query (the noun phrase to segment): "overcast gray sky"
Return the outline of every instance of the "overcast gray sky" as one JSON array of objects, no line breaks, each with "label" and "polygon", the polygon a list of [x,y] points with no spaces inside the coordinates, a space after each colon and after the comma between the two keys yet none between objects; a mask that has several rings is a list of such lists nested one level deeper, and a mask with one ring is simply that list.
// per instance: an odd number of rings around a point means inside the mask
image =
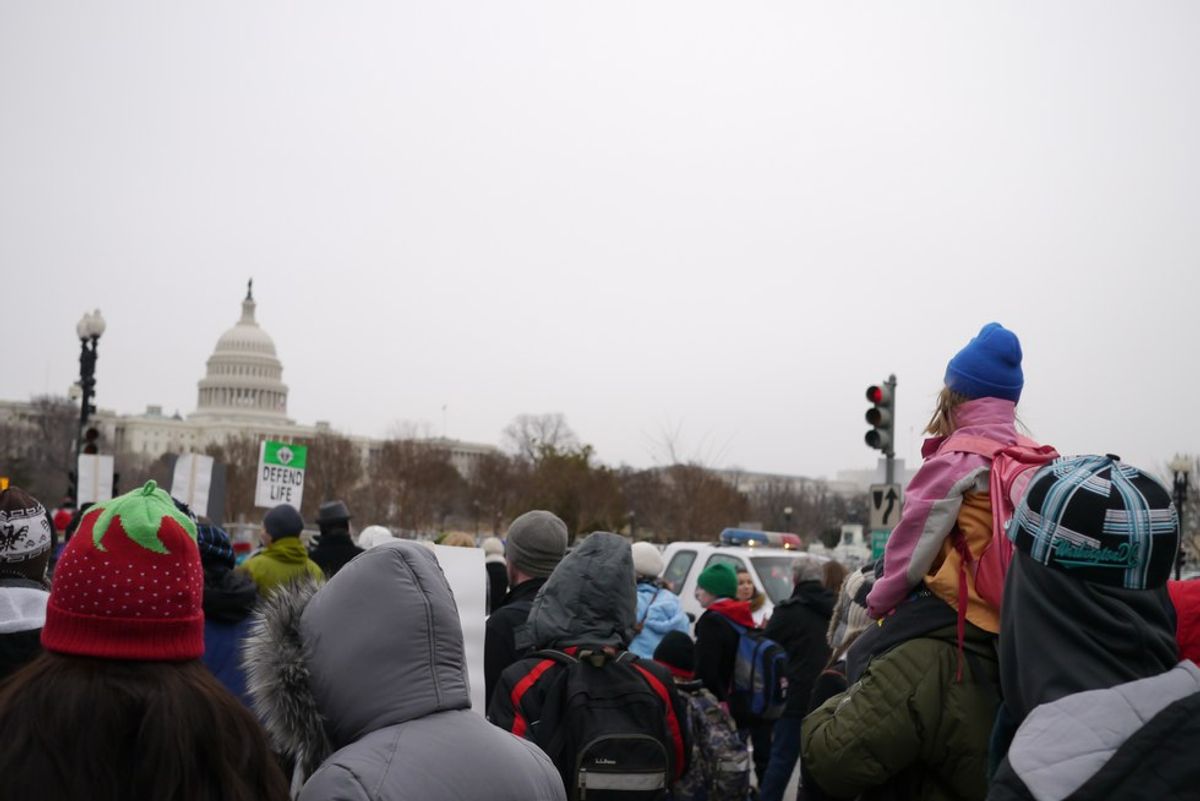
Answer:
[{"label": "overcast gray sky", "polygon": [[492,443],[516,413],[560,411],[607,463],[652,464],[663,431],[679,431],[683,455],[748,469],[818,475],[875,463],[863,440],[866,384],[897,373],[899,449],[912,463],[948,358],[990,319],[1016,330],[1024,343],[1026,384],[1020,412],[1034,434],[1067,452],[1106,451],[1155,468],[1177,451],[1200,451],[1197,300],[1200,287],[1200,5],[1193,2],[912,3],[688,2],[59,2],[0,3],[0,270],[5,290],[0,398],[64,391],[79,372],[74,325],[85,308],[100,307],[108,321],[98,368],[98,404],[128,413],[153,403],[188,414],[216,338],[237,319],[247,277],[254,275],[260,322],[276,340],[297,421],[327,419],[343,431],[382,436],[399,420],[422,421],[455,437]]}]

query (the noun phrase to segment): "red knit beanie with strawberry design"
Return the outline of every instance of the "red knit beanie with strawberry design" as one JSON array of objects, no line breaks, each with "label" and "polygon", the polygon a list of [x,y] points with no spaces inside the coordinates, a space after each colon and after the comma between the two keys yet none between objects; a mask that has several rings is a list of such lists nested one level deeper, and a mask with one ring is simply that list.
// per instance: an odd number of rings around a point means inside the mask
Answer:
[{"label": "red knit beanie with strawberry design", "polygon": [[57,564],[41,636],[42,647],[55,652],[120,660],[173,661],[198,659],[204,652],[203,575],[194,522],[178,510],[168,494],[150,481],[144,487],[90,508]]}]

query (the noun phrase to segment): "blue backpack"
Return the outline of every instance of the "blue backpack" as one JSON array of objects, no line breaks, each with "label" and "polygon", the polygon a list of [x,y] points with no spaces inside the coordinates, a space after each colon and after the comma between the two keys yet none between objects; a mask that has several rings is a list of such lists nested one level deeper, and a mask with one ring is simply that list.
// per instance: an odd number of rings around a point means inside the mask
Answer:
[{"label": "blue backpack", "polygon": [[731,698],[731,707],[746,712],[752,717],[764,720],[776,720],[783,714],[786,705],[788,690],[788,660],[786,651],[779,643],[763,635],[761,631],[743,626],[722,615],[717,615],[737,631],[739,638],[734,670]]}]

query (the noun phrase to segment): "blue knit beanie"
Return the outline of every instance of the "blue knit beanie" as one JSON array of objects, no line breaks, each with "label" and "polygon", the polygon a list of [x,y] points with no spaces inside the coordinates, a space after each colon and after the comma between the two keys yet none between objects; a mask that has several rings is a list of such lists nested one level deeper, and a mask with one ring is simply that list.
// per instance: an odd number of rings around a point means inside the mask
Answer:
[{"label": "blue knit beanie", "polygon": [[229,569],[233,569],[236,563],[234,551],[230,540],[226,532],[219,527],[211,524],[197,524],[197,542],[203,567],[225,566]]},{"label": "blue knit beanie", "polygon": [[972,340],[949,361],[945,375],[945,385],[953,391],[972,399],[991,397],[1018,402],[1023,388],[1022,355],[1020,344],[1016,335],[999,324],[994,322],[986,324]]}]

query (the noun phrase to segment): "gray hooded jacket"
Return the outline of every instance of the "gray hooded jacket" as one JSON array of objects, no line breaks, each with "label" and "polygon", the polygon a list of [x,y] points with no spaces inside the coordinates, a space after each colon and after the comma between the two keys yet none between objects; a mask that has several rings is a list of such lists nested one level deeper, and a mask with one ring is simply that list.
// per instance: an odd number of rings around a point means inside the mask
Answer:
[{"label": "gray hooded jacket", "polygon": [[276,748],[296,761],[298,773],[310,776],[299,794],[301,801],[325,799],[449,799],[499,801],[558,801],[566,798],[559,775],[550,760],[532,744],[496,728],[471,710],[461,629],[454,598],[433,553],[413,542],[397,541],[369,550],[348,564],[324,586],[294,585],[271,596],[257,615],[245,652],[249,691]]},{"label": "gray hooded jacket", "polygon": [[636,619],[636,593],[635,576],[629,542],[619,535],[607,532],[593,532],[562,561],[536,596],[530,612],[525,635],[533,649],[559,648],[570,645],[598,648],[606,646],[624,648],[630,640]]}]

